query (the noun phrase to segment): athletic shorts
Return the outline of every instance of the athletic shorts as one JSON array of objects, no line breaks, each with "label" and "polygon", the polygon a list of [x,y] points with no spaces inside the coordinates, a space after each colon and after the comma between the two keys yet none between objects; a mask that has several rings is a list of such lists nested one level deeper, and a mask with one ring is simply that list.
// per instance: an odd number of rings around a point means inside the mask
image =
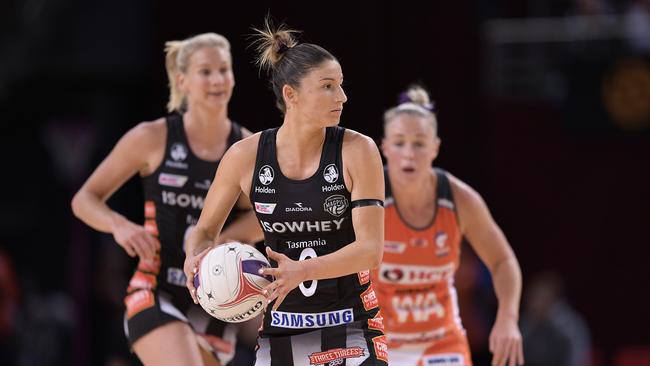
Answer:
[{"label": "athletic shorts", "polygon": [[408,345],[397,347],[389,347],[390,366],[472,366],[472,361],[468,343],[466,337],[447,337],[444,339],[431,343]]},{"label": "athletic shorts", "polygon": [[362,324],[368,322],[354,322],[349,324],[333,327],[323,328],[299,335],[282,337],[278,336],[266,338],[258,338],[255,366],[312,366],[316,365],[331,366],[386,366],[388,362],[388,352],[385,335],[381,331],[370,329]]},{"label": "athletic shorts", "polygon": [[129,292],[125,299],[126,309],[124,317],[124,328],[125,334],[131,346],[139,339],[151,331],[170,322],[181,321],[189,325],[195,331],[198,336],[197,340],[202,347],[215,355],[222,364],[227,364],[234,356],[236,346],[237,328],[235,324],[222,322],[206,313],[200,306],[193,303],[187,289],[183,288],[174,296],[161,289],[139,289]]}]

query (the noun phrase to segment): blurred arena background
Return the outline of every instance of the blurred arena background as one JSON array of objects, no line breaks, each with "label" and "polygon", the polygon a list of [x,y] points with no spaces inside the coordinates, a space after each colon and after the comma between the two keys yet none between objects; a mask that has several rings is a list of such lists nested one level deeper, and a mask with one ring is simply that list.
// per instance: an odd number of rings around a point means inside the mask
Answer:
[{"label": "blurred arena background", "polygon": [[[139,365],[129,352],[122,331],[122,300],[134,263],[108,236],[94,232],[72,216],[69,204],[72,194],[128,128],[163,114],[167,96],[163,42],[213,30],[231,40],[236,83],[229,116],[256,131],[281,124],[281,119],[265,82],[255,67],[247,36],[269,10],[275,18],[306,32],[301,40],[315,42],[334,52],[342,64],[349,98],[341,124],[380,140],[382,111],[395,104],[397,94],[414,81],[428,86],[437,105],[442,149],[437,163],[481,191],[517,254],[524,274],[521,322],[527,365],[650,365],[650,79],[650,0],[491,0],[431,2],[425,5],[408,2],[268,2],[23,0],[3,2],[0,21],[0,126],[3,188],[0,209],[0,365]],[[468,331],[476,365],[488,365],[487,337],[496,305],[488,274],[466,245],[458,280],[462,319]],[[140,181],[133,179],[108,202],[134,220],[142,219]]]}]

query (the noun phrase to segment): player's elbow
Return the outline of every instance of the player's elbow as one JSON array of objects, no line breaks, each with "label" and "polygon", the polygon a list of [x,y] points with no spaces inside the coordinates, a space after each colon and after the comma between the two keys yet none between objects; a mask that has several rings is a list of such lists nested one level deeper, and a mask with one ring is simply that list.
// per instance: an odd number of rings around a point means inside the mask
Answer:
[{"label": "player's elbow", "polygon": [[70,203],[72,211],[75,217],[80,218],[81,207],[82,203],[81,204],[82,199],[81,197],[82,191],[78,191],[73,197]]}]

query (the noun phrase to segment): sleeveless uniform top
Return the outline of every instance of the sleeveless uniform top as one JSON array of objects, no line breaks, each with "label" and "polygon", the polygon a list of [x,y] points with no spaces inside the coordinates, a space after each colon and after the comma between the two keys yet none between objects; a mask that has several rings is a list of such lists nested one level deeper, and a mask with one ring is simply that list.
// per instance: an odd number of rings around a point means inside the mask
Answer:
[{"label": "sleeveless uniform top", "polygon": [[[204,200],[215,174],[220,161],[206,161],[195,156],[189,146],[181,115],[176,114],[166,117],[167,137],[164,160],[152,174],[142,178],[145,202],[145,229],[160,241],[161,246],[159,259],[151,261],[141,261],[138,268],[142,273],[157,276],[157,287],[172,290],[180,288],[186,292],[183,268],[185,256],[185,241],[189,228],[193,227],[197,222],[204,204]],[[232,121],[226,149],[242,138],[241,126]],[[230,221],[241,212],[233,208],[233,214],[229,217]]]},{"label": "sleeveless uniform top", "polygon": [[[292,180],[282,174],[277,160],[276,147],[277,128],[266,130],[260,135],[255,169],[249,197],[265,235],[265,245],[277,252],[282,253],[294,260],[302,260],[332,253],[355,240],[355,235],[351,219],[350,194],[343,179],[342,146],[345,129],[341,127],[328,127],[326,133],[318,169],[311,177],[301,180]],[[319,329],[359,322],[365,322],[374,317],[378,310],[378,303],[369,279],[369,270],[337,278],[305,281],[289,293],[276,312],[271,310],[273,302],[266,308],[261,337],[297,335]],[[277,262],[270,261],[272,267],[277,267]]]},{"label": "sleeveless uniform top", "polygon": [[444,170],[434,169],[437,178],[436,205],[432,222],[424,228],[414,228],[402,220],[397,206],[392,196],[388,174],[385,170],[386,194],[385,219],[385,243],[382,263],[378,270],[372,270],[372,278],[376,283],[378,295],[390,348],[402,345],[429,343],[448,337],[465,336],[460,320],[454,283],[454,275],[460,261],[460,246],[462,237],[458,223],[456,209],[449,181]]}]

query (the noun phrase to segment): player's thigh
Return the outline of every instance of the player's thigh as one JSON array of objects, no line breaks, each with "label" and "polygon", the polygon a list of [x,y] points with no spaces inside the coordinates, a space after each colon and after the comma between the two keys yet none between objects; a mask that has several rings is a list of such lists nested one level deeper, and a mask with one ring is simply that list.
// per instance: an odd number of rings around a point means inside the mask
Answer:
[{"label": "player's thigh", "polygon": [[196,340],[196,336],[192,329],[186,323],[179,321],[174,321],[156,328],[140,338],[134,343],[133,348],[135,352],[144,365],[166,366],[179,365],[203,365],[201,353],[199,346]]}]

